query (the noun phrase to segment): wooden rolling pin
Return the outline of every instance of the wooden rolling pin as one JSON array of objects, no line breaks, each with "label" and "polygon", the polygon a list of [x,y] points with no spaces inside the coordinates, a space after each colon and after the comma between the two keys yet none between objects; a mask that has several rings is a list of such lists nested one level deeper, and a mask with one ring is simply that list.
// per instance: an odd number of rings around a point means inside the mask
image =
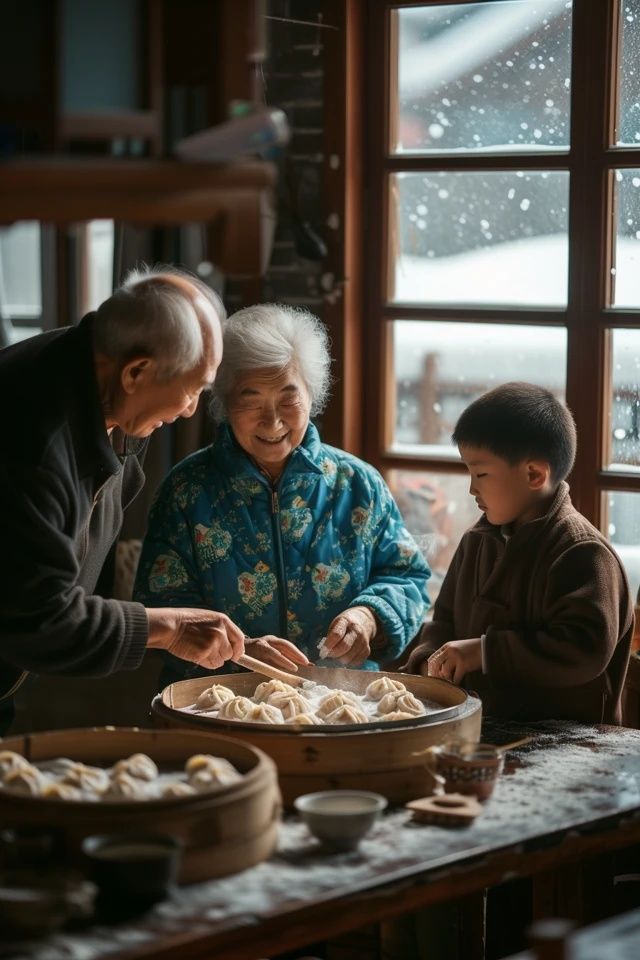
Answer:
[{"label": "wooden rolling pin", "polygon": [[237,664],[250,670],[264,675],[273,679],[280,680],[294,687],[302,687],[305,682],[305,678],[284,671],[251,656],[244,654],[234,660]]}]

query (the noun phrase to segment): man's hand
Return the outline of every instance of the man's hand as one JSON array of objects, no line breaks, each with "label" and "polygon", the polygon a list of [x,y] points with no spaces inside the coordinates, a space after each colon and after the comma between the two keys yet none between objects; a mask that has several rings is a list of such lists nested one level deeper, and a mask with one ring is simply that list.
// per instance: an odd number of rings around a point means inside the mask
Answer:
[{"label": "man's hand", "polygon": [[246,652],[251,656],[264,662],[288,671],[297,671],[299,665],[309,665],[309,659],[294,644],[285,639],[271,635],[267,635],[262,637],[253,639],[245,638]]},{"label": "man's hand", "polygon": [[378,631],[377,622],[371,610],[364,606],[355,606],[344,611],[335,618],[330,625],[324,644],[325,655],[338,660],[346,666],[360,666],[369,656],[371,652],[371,643]]},{"label": "man's hand", "polygon": [[220,668],[228,660],[235,660],[244,653],[244,634],[225,614],[202,609],[178,608],[147,608],[149,623],[149,635],[148,648],[163,648],[175,656],[198,664],[207,669],[214,670]]},{"label": "man's hand", "polygon": [[482,650],[480,637],[446,642],[428,658],[428,676],[449,680],[457,684],[461,683],[467,673],[482,669]]}]

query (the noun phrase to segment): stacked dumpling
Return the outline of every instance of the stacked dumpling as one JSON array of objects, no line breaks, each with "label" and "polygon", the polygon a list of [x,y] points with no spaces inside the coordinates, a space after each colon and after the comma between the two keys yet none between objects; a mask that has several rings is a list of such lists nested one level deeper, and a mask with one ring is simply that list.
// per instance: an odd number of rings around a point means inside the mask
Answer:
[{"label": "stacked dumpling", "polygon": [[221,684],[215,684],[204,690],[197,698],[195,704],[196,709],[201,710],[213,710],[218,709],[226,702],[234,698],[234,692],[227,687]]},{"label": "stacked dumpling", "polygon": [[255,705],[249,698],[242,696],[234,696],[233,698],[224,702],[220,708],[218,715],[219,719],[242,720],[246,720],[253,709]]},{"label": "stacked dumpling", "polygon": [[407,688],[402,682],[388,676],[382,676],[371,682],[367,687],[365,693],[366,700],[380,701],[386,695],[392,693],[401,693],[406,692]]},{"label": "stacked dumpling", "polygon": [[353,724],[366,723],[369,719],[366,713],[352,703],[346,702],[335,709],[325,717],[326,724]]},{"label": "stacked dumpling", "polygon": [[159,772],[155,762],[145,754],[138,753],[117,762],[112,769],[110,782],[104,795],[106,799],[113,800],[129,799],[133,800],[144,799],[149,795],[148,785],[158,778]]},{"label": "stacked dumpling", "polygon": [[285,720],[289,720],[298,715],[311,713],[311,704],[303,695],[296,691],[291,692],[285,691],[279,691],[270,695],[268,703],[280,710]]},{"label": "stacked dumpling", "polygon": [[271,703],[261,703],[253,704],[251,711],[246,715],[245,720],[251,722],[258,722],[274,724],[280,724],[284,722],[283,712]]},{"label": "stacked dumpling", "polygon": [[[347,691],[335,690],[321,700],[316,712],[324,720],[328,719],[329,715],[341,707],[348,705],[358,710],[360,709],[360,703],[357,695]],[[365,715],[365,721],[361,721],[365,723],[367,719]]]},{"label": "stacked dumpling", "polygon": [[397,692],[387,693],[380,701],[378,708],[379,715],[384,716],[396,712],[400,712],[411,715],[413,717],[425,715],[426,711],[424,705],[412,693],[405,689],[405,692]]},{"label": "stacked dumpling", "polygon": [[197,792],[209,790],[215,787],[227,786],[240,780],[241,776],[235,767],[226,759],[209,755],[199,754],[193,756],[186,762],[185,767],[189,785]]},{"label": "stacked dumpling", "polygon": [[286,693],[290,694],[298,692],[293,686],[283,681],[276,679],[273,679],[260,683],[256,688],[254,692],[254,699],[259,702],[265,701],[270,702],[270,697],[277,693]]}]

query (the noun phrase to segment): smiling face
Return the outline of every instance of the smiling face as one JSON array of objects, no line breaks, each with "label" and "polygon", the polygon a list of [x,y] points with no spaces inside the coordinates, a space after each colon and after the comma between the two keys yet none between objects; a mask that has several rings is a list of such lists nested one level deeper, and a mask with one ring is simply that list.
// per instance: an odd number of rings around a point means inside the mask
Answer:
[{"label": "smiling face", "polygon": [[513,464],[483,448],[460,443],[459,452],[471,475],[470,492],[490,523],[498,526],[512,524],[516,527],[543,514],[546,510],[548,499],[555,493],[551,482],[549,463],[525,460]]},{"label": "smiling face", "polygon": [[240,373],[228,399],[228,419],[236,440],[247,454],[273,479],[277,479],[291,453],[302,441],[308,426],[311,403],[309,392],[301,377],[293,367],[282,369],[265,369],[245,371]]}]

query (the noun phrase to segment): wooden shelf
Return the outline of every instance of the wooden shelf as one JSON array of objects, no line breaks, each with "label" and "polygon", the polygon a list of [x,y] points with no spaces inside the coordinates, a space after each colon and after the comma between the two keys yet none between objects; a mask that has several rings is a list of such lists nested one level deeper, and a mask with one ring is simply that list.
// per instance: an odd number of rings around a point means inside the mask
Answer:
[{"label": "wooden shelf", "polygon": [[274,166],[266,162],[251,161],[222,165],[188,163],[170,160],[120,160],[85,158],[54,157],[12,161],[0,164],[0,223],[8,224],[21,220],[36,220],[57,225],[99,219],[108,219],[129,224],[164,226],[192,223],[209,224],[215,263],[228,274],[250,276],[264,273],[269,258],[275,221],[273,189],[277,174]]}]

